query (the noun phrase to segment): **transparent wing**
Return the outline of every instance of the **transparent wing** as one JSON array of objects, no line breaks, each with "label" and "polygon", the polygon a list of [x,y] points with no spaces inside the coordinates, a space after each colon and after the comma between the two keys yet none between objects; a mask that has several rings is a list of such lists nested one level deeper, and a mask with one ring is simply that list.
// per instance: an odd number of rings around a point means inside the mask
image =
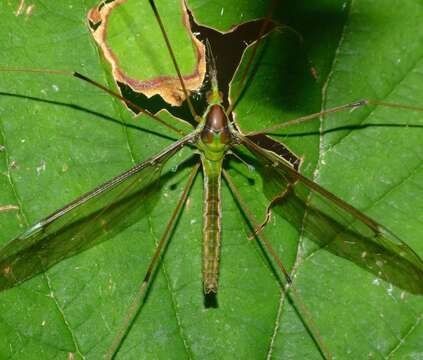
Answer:
[{"label": "transparent wing", "polygon": [[[295,227],[301,230],[305,236],[317,244],[319,248],[323,248],[337,255],[350,260],[381,278],[409,292],[423,294],[423,261],[410,247],[388,230],[350,205],[299,173],[278,156],[262,148],[249,139],[237,134],[240,143],[246,146],[256,159],[258,169],[266,180],[264,190],[267,197],[271,200],[269,208],[284,218]],[[313,194],[311,203],[306,201],[310,190]]]},{"label": "transparent wing", "polygon": [[149,213],[153,209],[158,193],[159,179],[164,163],[195,137],[193,133],[174,143],[155,156],[139,164],[72,202],[34,225],[16,238],[5,244],[0,250],[0,290],[10,288],[35,275],[42,272],[63,259],[87,249],[115,235]]}]

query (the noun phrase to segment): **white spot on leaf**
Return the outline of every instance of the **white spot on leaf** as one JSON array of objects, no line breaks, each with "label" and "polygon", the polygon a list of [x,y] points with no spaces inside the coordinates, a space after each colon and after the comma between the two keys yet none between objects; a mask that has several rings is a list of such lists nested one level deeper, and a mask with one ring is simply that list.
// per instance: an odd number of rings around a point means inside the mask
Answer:
[{"label": "white spot on leaf", "polygon": [[380,284],[380,279],[376,278],[372,281],[373,286],[374,285],[379,286]]},{"label": "white spot on leaf", "polygon": [[37,166],[36,170],[38,177],[41,173],[42,172],[46,170],[46,162],[43,160],[42,159],[39,166]]},{"label": "white spot on leaf", "polygon": [[25,7],[25,2],[24,0],[20,0],[19,5],[15,13],[15,16],[20,16],[22,13]]}]

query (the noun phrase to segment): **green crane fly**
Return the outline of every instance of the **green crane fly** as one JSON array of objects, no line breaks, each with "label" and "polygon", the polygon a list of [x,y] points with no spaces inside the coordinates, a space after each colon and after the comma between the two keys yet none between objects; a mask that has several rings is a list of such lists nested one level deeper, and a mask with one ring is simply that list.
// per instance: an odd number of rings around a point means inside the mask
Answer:
[{"label": "green crane fly", "polygon": [[219,255],[220,255],[221,239],[221,179],[223,159],[230,146],[232,141],[231,130],[232,126],[228,120],[221,102],[217,85],[217,80],[213,78],[212,92],[209,98],[209,105],[198,128],[200,132],[199,139],[197,145],[200,151],[201,160],[203,168],[204,180],[203,235],[203,285],[205,294],[213,293],[217,293],[218,285]]},{"label": "green crane fly", "polygon": [[[329,241],[323,245],[340,256],[349,257],[358,264],[381,277],[414,293],[423,294],[423,263],[420,257],[400,239],[375,221],[298,172],[295,163],[299,159],[292,155],[285,157],[279,152],[265,147],[255,136],[242,134],[237,125],[228,120],[234,107],[224,108],[218,87],[216,72],[211,70],[211,90],[206,111],[193,131],[152,157],[96,188],[38,222],[23,233],[0,248],[0,291],[13,287],[42,272],[64,259],[87,249],[112,236],[130,223],[126,218],[140,209],[142,217],[149,214],[151,201],[156,193],[153,188],[161,176],[161,171],[168,160],[184,147],[190,145],[196,148],[200,156],[204,179],[203,230],[203,294],[217,294],[221,240],[221,186],[224,158],[231,150],[239,145],[254,156],[269,180],[265,186],[273,191],[269,199],[270,207],[280,211],[288,222],[303,230],[312,240],[320,241],[323,233]],[[140,308],[159,257],[168,240],[176,218],[184,204],[199,165],[191,174],[184,192],[159,244],[133,303],[109,352],[110,358],[116,353]],[[137,108],[133,103],[103,86],[78,73],[69,73],[61,71],[48,71],[30,70],[28,71],[62,74],[82,79]],[[366,105],[365,101],[337,107],[335,111]],[[306,204],[305,191],[312,192],[316,200],[315,204]],[[383,272],[375,266],[381,258],[388,260]],[[289,275],[280,262],[279,267],[285,278],[290,283]],[[330,358],[321,341],[316,339],[326,358]],[[138,110],[161,122],[159,118],[143,109]],[[307,209],[308,222],[304,222],[302,210]],[[282,204],[276,202],[284,196]],[[356,248],[350,247],[353,239]],[[361,249],[371,250],[370,255]],[[327,213],[334,210],[335,216]],[[320,114],[312,114],[310,119]]]}]

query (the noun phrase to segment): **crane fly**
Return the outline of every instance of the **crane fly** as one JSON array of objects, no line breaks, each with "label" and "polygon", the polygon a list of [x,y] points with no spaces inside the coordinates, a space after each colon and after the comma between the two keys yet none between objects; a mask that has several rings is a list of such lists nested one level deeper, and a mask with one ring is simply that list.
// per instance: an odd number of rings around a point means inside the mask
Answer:
[{"label": "crane fly", "polygon": [[[249,294],[263,291],[262,301],[245,308],[247,312],[257,311],[257,316],[269,317],[278,307],[261,306],[268,295],[269,288],[255,279],[250,285],[248,277],[262,273],[258,268],[243,275],[241,265],[237,270],[240,283],[249,284],[244,288],[240,285],[229,285],[229,267],[218,271],[220,235],[223,236],[222,250],[237,246],[230,238],[238,237],[238,231],[225,227],[225,214],[241,209],[247,224],[240,238],[246,239],[248,234],[256,233],[265,255],[259,256],[253,250],[252,255],[258,262],[270,259],[270,265],[263,266],[268,275],[276,271],[288,271],[282,266],[277,266],[278,257],[272,259],[272,248],[267,246],[265,235],[276,234],[274,227],[285,223],[284,239],[292,238],[292,228],[302,227],[302,235],[311,240],[311,244],[349,260],[379,279],[384,280],[410,294],[421,294],[422,261],[407,245],[385,228],[296,171],[297,157],[291,163],[282,157],[279,152],[267,150],[259,138],[241,131],[237,124],[230,121],[231,111],[223,106],[216,77],[211,66],[211,91],[207,108],[202,115],[198,126],[191,132],[129,170],[107,182],[39,222],[3,247],[0,253],[2,289],[12,287],[41,272],[63,259],[95,245],[100,250],[109,243],[99,244],[104,238],[118,238],[123,228],[139,239],[140,235],[133,226],[135,218],[139,216],[145,223],[142,228],[163,243],[157,248],[170,246],[165,255],[170,256],[172,243],[165,245],[174,231],[176,235],[184,219],[179,216],[183,208],[189,213],[187,197],[199,190],[197,171],[200,156],[207,202],[201,211],[195,210],[204,215],[203,235],[206,244],[203,253],[215,253],[203,261],[203,286],[199,288],[189,269],[177,280],[167,282],[176,289],[169,308],[182,315],[185,302],[194,301],[202,314],[204,307],[201,298],[205,294],[219,294],[218,310],[206,312],[207,325],[214,323],[215,329],[230,333],[231,329],[222,329],[217,312],[224,312],[227,326],[231,316],[237,316],[237,324],[242,323],[242,309],[232,309],[235,303],[248,302]],[[81,355],[89,349],[97,356],[110,346],[110,337],[98,348],[83,336],[78,340],[78,333],[85,325],[84,319],[68,321],[75,299],[58,300],[60,293],[54,273],[62,263],[43,275],[44,287],[25,283],[19,287],[30,301],[31,294],[45,293],[55,307],[57,316],[61,317],[76,354]],[[156,293],[152,293],[141,312],[140,320],[144,321],[138,332],[134,330],[127,334],[130,324],[138,312],[133,309],[109,354],[122,347],[122,355],[130,356],[131,346],[137,342],[148,324],[157,325],[161,316],[153,306]],[[127,312],[125,304],[114,302],[107,308],[113,315],[113,320],[104,321],[103,334],[117,332],[120,317]],[[178,183],[184,190],[172,200],[177,209],[164,220],[162,214],[171,200],[158,200],[160,192],[166,197]],[[108,300],[118,287],[106,260],[107,276],[99,275],[109,285],[98,290]],[[222,171],[225,196],[234,196],[237,205],[230,209],[221,209],[220,188]],[[70,258],[71,270],[65,275],[76,278],[67,285],[77,286],[84,273]],[[327,358],[331,356],[313,325],[308,325],[320,353]],[[247,184],[256,189],[261,186],[263,194],[247,193],[249,201],[245,201],[241,191]],[[183,321],[175,317],[181,331],[200,320],[187,316]],[[131,246],[126,253],[128,263],[137,263],[140,255],[132,255],[135,248]],[[249,204],[257,199],[262,202],[261,210],[250,215]],[[37,167],[39,175],[48,170],[49,164],[40,159]],[[155,278],[157,293],[168,275],[164,274]],[[187,251],[185,261],[198,268],[197,260]],[[178,294],[185,288],[196,289],[182,300]],[[48,326],[52,318],[45,319],[40,311],[40,328]],[[164,236],[153,229],[168,222]],[[149,342],[141,351],[148,356],[147,348],[152,352],[155,345]],[[5,214],[20,207],[15,205],[4,205]],[[141,301],[151,277],[142,284]],[[9,170],[25,168],[18,160]],[[90,292],[95,287],[89,279],[84,282]],[[184,238],[198,238],[200,233],[193,231]],[[210,340],[195,339],[193,343],[210,344]],[[134,282],[142,276],[145,266],[134,276]],[[66,163],[61,168],[65,174],[72,167]],[[290,282],[292,276],[287,273],[279,277]],[[352,103],[345,108],[353,109],[364,103]],[[237,290],[225,294],[225,286],[220,283]],[[199,222],[184,227],[200,229]],[[159,339],[167,339],[172,330],[168,330]],[[222,263],[230,261],[228,254],[222,256]],[[198,152],[193,159],[189,153],[193,148]],[[176,130],[186,133],[186,124]],[[247,329],[261,333],[252,324]],[[177,258],[174,254],[174,267],[179,268]],[[305,315],[303,310],[304,322],[313,322]],[[153,257],[158,264],[160,251]],[[122,291],[135,292],[133,286]],[[37,8],[33,7],[29,16],[36,13]],[[113,323],[113,332],[108,329],[109,323]],[[236,353],[247,356],[248,350]],[[241,122],[241,109],[236,119]],[[84,289],[78,288],[77,292],[84,294]],[[301,304],[295,304],[301,314]],[[104,315],[101,306],[98,317]],[[150,270],[148,276],[154,276],[155,272]],[[168,180],[172,186],[164,188]],[[287,318],[293,315],[287,309]],[[69,348],[69,344],[62,344],[63,348]],[[87,112],[85,108],[78,108],[82,112]],[[149,133],[158,131],[154,127]],[[238,264],[244,260],[236,258]]]}]

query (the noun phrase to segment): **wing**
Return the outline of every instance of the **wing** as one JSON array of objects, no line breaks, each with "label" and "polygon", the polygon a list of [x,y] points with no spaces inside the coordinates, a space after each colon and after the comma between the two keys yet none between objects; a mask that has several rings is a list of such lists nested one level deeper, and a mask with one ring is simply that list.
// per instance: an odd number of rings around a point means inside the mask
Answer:
[{"label": "wing", "polygon": [[[237,135],[238,141],[242,144],[256,157],[258,164],[258,169],[266,180],[264,190],[267,198],[271,199],[269,208],[283,217],[297,229],[301,229],[304,235],[317,244],[319,248],[323,248],[337,255],[350,260],[381,278],[409,292],[423,294],[423,261],[411,248],[387,229],[352,206],[299,173],[289,164],[272,152],[262,148],[249,139],[241,135]],[[310,191],[314,194],[308,202],[308,196]]]},{"label": "wing", "polygon": [[135,166],[127,171],[77,199],[34,225],[17,237],[4,245],[0,250],[0,290],[10,288],[35,275],[44,271],[61,260],[87,249],[115,235],[149,213],[155,205],[155,199],[158,195],[159,178],[164,164],[185,145],[193,140],[196,135],[192,133],[171,145],[155,156]]}]

